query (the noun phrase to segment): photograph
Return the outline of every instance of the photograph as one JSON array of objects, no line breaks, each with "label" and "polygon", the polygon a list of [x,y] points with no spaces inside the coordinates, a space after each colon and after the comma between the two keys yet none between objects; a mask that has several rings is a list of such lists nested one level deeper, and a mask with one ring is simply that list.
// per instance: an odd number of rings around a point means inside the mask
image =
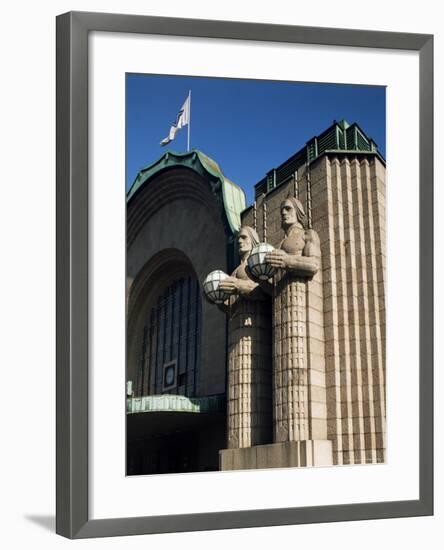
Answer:
[{"label": "photograph", "polygon": [[125,179],[122,200],[126,200],[126,388],[122,388],[126,410],[126,476],[280,468],[354,466],[386,463],[386,86],[130,73],[125,74]]}]

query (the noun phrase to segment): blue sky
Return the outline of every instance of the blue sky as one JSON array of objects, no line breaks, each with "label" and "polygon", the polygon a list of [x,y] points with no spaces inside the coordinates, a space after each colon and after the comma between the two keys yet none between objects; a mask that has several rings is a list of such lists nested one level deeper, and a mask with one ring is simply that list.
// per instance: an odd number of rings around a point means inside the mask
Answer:
[{"label": "blue sky", "polygon": [[247,195],[247,203],[252,202],[254,185],[270,170],[279,165],[302,147],[315,135],[319,134],[336,120],[346,119],[350,123],[357,122],[367,135],[375,140],[381,153],[385,158],[385,87],[230,79],[135,74],[127,74],[126,79],[126,188],[131,185],[140,169],[152,163],[168,150],[187,151],[187,126],[178,132],[174,141],[165,147],[160,146],[160,141],[167,136],[171,125],[188,94],[188,89],[192,91],[191,114],[191,148],[199,149],[217,162],[226,176],[244,189]]}]

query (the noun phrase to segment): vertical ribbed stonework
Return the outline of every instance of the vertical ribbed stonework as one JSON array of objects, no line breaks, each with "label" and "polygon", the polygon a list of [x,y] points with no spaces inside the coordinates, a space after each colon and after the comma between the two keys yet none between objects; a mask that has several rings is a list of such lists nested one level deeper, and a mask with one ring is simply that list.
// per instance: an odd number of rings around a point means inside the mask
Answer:
[{"label": "vertical ribbed stonework", "polygon": [[228,419],[228,448],[232,449],[249,447],[262,444],[270,443],[272,439],[272,386],[271,363],[271,328],[269,302],[265,300],[236,299],[230,308],[229,329],[227,413]]},{"label": "vertical ribbed stonework", "polygon": [[361,158],[346,156],[340,158],[324,156],[312,170],[312,196],[313,228],[319,233],[322,253],[325,352],[328,413],[328,438],[333,441],[334,463],[339,464],[383,462],[385,457],[385,306],[384,291],[385,269],[385,195],[384,167],[377,157]]},{"label": "vertical ribbed stonework", "polygon": [[323,297],[322,270],[320,269],[312,279],[308,279],[306,283],[306,322],[307,344],[308,392],[309,414],[309,439],[314,440],[323,440],[327,439],[327,421],[325,355],[325,343],[323,309]]},{"label": "vertical ribbed stonework", "polygon": [[287,273],[279,271],[275,276],[273,323],[274,341],[274,430],[274,442],[299,441],[309,439],[308,377],[307,362],[306,323],[306,279]]},{"label": "vertical ribbed stonework", "polygon": [[[358,404],[358,410],[359,416],[355,417],[355,429],[357,433],[355,444],[355,462],[363,463],[370,462],[376,462],[376,447],[373,402],[368,399],[368,389],[373,387],[373,382],[371,366],[371,342],[369,328],[369,303],[367,283],[368,279],[367,266],[367,246],[365,235],[363,192],[361,173],[361,164],[357,159],[353,159],[350,164],[351,189],[350,193],[352,206],[349,210],[349,232],[353,237],[353,242],[350,249],[352,261],[354,268],[351,272],[353,287],[353,309],[351,313],[351,321],[353,325],[354,348],[355,354],[354,358],[357,382],[355,394]],[[365,158],[362,162],[369,163]]]},{"label": "vertical ribbed stonework", "polygon": [[365,463],[365,449],[363,415],[363,393],[365,387],[362,382],[360,319],[359,320],[360,308],[364,308],[363,299],[364,295],[362,277],[358,277],[356,266],[356,248],[354,218],[354,211],[356,203],[352,196],[352,183],[351,165],[355,166],[358,161],[346,158],[342,161],[338,172],[338,164],[334,165],[338,187],[342,195],[342,210],[343,230],[341,237],[343,244],[340,256],[342,266],[339,289],[342,294],[347,296],[343,298],[343,306],[339,320],[340,332],[340,340],[343,352],[346,356],[347,370],[347,402],[346,413],[348,417],[347,427],[348,431],[347,437],[348,445],[345,449],[344,456],[345,463]]},{"label": "vertical ribbed stonework", "polygon": [[373,386],[369,394],[369,401],[373,401],[377,462],[383,462],[385,458],[385,416],[386,412],[385,393],[386,338],[385,293],[385,270],[386,264],[385,231],[385,172],[381,164],[375,161],[363,167],[367,183],[364,195],[364,209],[368,211],[367,236],[366,241],[370,242],[367,254],[369,300],[370,322],[370,336],[372,344],[372,352]]},{"label": "vertical ribbed stonework", "polygon": [[342,433],[343,427],[341,401],[341,366],[339,352],[339,325],[338,298],[336,290],[337,243],[335,233],[335,214],[334,203],[336,191],[333,185],[331,165],[326,156],[317,163],[315,168],[312,172],[312,199],[313,225],[319,235],[321,248],[322,270],[324,333],[325,353],[324,351],[327,401],[327,437],[333,441],[334,464],[342,464]]},{"label": "vertical ribbed stonework", "polygon": [[[348,320],[349,297],[347,283],[347,264],[345,250],[346,243],[344,221],[344,196],[347,201],[346,194],[342,187],[341,166],[337,159],[333,159],[327,180],[329,187],[327,195],[329,203],[327,207],[329,214],[329,236],[331,240],[327,241],[328,250],[326,251],[324,278],[327,288],[325,292],[326,302],[326,317],[325,324],[327,356],[327,402],[334,402],[333,418],[337,421],[332,434],[329,428],[329,436],[333,436],[333,447],[335,463],[350,463],[350,453],[353,449],[352,375],[351,370],[350,347],[350,328]],[[321,239],[321,249],[324,257],[323,243]]]}]

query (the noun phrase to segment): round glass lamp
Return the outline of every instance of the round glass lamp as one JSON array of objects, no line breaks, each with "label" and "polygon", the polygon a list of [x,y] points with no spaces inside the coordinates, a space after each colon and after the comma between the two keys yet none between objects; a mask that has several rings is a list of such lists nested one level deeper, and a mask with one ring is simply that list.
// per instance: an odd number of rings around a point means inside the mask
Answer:
[{"label": "round glass lamp", "polygon": [[274,250],[273,246],[265,242],[261,242],[252,249],[247,261],[249,270],[253,276],[262,280],[266,280],[270,278],[275,274],[276,270],[275,268],[265,262],[265,258],[266,254]]},{"label": "round glass lamp", "polygon": [[220,282],[229,276],[221,270],[215,270],[208,275],[204,281],[203,286],[205,294],[210,301],[217,304],[221,304],[229,298],[229,294],[219,289]]}]

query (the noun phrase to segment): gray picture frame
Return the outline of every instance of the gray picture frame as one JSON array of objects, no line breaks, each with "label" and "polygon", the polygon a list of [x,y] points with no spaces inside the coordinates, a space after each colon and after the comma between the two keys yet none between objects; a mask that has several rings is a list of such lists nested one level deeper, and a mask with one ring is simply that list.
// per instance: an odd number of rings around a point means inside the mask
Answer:
[{"label": "gray picture frame", "polygon": [[[236,22],[183,19],[100,13],[72,12],[57,16],[57,114],[56,137],[57,159],[56,175],[57,235],[57,306],[56,357],[57,361],[56,442],[57,461],[56,474],[56,533],[71,538],[79,538],[252,527],[429,515],[433,514],[433,35],[291,26]],[[420,489],[418,500],[225,512],[90,520],[88,510],[88,34],[92,31],[215,38],[378,48],[418,51],[420,63],[419,91],[420,103],[420,313],[420,445],[419,468]]]}]

